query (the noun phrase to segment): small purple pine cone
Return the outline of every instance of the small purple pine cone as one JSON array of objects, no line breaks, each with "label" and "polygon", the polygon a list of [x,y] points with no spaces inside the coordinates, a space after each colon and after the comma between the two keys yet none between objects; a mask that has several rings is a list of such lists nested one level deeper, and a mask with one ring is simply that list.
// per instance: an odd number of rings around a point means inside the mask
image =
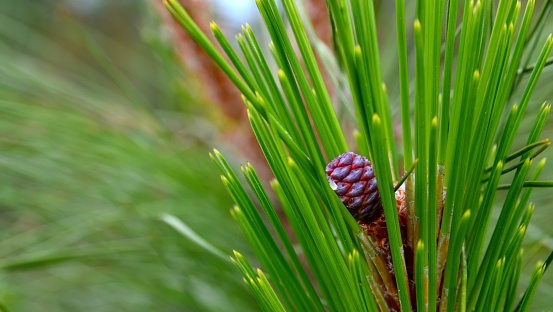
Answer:
[{"label": "small purple pine cone", "polygon": [[346,152],[332,160],[326,167],[326,173],[328,181],[331,187],[339,197],[342,202],[355,219],[366,223],[370,223],[381,214],[382,206],[376,179],[372,165],[368,159],[352,152]]}]

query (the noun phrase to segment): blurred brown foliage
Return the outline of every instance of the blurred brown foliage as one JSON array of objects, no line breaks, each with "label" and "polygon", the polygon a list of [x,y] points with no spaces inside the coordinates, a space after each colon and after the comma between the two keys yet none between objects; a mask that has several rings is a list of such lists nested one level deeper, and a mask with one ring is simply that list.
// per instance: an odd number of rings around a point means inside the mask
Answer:
[{"label": "blurred brown foliage", "polygon": [[[194,86],[200,88],[199,93],[205,95],[206,103],[214,104],[222,114],[218,114],[222,120],[220,131],[223,141],[236,148],[236,152],[248,157],[247,160],[254,161],[264,158],[250,127],[245,108],[238,90],[233,84],[209,57],[190,37],[170,15],[160,0],[152,0],[153,5],[156,9],[168,31],[175,48],[177,56],[181,61],[183,66],[197,82]],[[305,3],[309,17],[319,40],[331,47],[331,30],[325,1],[319,0],[306,0]],[[209,25],[213,15],[213,10],[210,6],[208,1],[198,0],[179,0],[184,7],[203,32],[209,35],[213,42],[215,42]],[[322,71],[324,80],[333,99],[335,94],[326,71]],[[263,175],[269,174],[268,168],[260,168]]]}]

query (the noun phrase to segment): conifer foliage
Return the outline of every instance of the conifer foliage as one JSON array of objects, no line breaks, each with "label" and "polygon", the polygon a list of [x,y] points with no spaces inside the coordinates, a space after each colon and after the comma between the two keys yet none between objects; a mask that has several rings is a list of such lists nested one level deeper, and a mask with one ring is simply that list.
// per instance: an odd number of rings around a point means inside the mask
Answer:
[{"label": "conifer foliage", "polygon": [[[537,265],[527,289],[519,289],[523,252],[520,248],[535,207],[529,200],[533,187],[553,187],[553,182],[538,180],[546,161],[537,159],[550,142],[539,139],[551,107],[545,102],[538,113],[524,149],[512,151],[513,143],[534,91],[543,68],[551,63],[549,57],[553,44],[552,36],[538,44],[553,1],[538,5],[535,1],[501,1],[417,0],[415,20],[407,20],[404,0],[396,0],[397,55],[379,55],[374,0],[326,0],[332,28],[335,58],[348,82],[357,130],[355,144],[347,142],[316,58],[329,57],[312,49],[318,45],[294,0],[282,0],[283,12],[274,0],[255,0],[269,34],[271,57],[265,56],[253,31],[247,24],[236,38],[242,55],[237,54],[215,23],[210,26],[225,58],[176,0],[165,0],[166,7],[187,32],[204,49],[241,92],[255,136],[275,177],[271,184],[287,219],[281,220],[251,164],[241,170],[268,221],[268,225],[234,170],[217,150],[211,156],[222,172],[222,180],[237,205],[230,211],[258,257],[263,269],[254,269],[238,251],[232,258],[263,311],[527,311],[540,281],[553,257]],[[389,102],[381,71],[381,58],[398,59],[399,103]],[[414,41],[414,73],[409,74],[407,41]],[[534,66],[523,65],[522,57],[542,48]],[[395,145],[394,122],[402,124],[402,148]],[[490,222],[493,205],[502,206],[497,222]],[[392,120],[391,106],[401,107],[401,121]],[[526,86],[519,86],[522,74],[531,71]],[[524,89],[521,97],[512,96],[515,85]],[[497,193],[506,190],[506,200],[496,201]],[[294,234],[288,233],[283,224],[289,224]],[[484,241],[489,231],[492,240]]]}]

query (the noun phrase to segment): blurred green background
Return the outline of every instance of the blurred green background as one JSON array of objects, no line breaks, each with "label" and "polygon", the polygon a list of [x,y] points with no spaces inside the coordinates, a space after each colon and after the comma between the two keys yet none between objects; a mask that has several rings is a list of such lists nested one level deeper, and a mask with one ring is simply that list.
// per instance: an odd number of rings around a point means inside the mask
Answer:
[{"label": "blurred green background", "polygon": [[204,238],[227,254],[238,248],[247,255],[249,250],[228,211],[232,203],[208,154],[211,147],[226,148],[217,135],[222,117],[215,114],[183,67],[151,1],[21,1],[0,1],[0,302],[12,311],[245,311],[258,309],[231,262],[213,256],[160,220],[162,213],[173,214]]},{"label": "blurred green background", "polygon": [[[236,155],[221,135],[229,121],[204,96],[193,73],[187,72],[152,1],[111,0],[77,0],[57,1],[9,0],[0,3],[0,303],[12,311],[250,311],[259,309],[232,264],[213,255],[159,219],[165,213],[174,215],[202,237],[228,255],[235,248],[252,260],[253,256],[228,211],[232,204],[208,155],[212,146],[221,149],[237,169],[240,162],[248,160],[244,155]],[[536,202],[536,210],[525,240],[525,267],[521,290],[538,260],[543,260],[553,248],[553,214],[553,195],[550,190],[536,188],[530,200]],[[514,148],[523,147],[541,102],[553,100],[553,71],[551,66],[545,69],[531,102]],[[553,273],[548,272],[540,284],[532,310],[550,310],[553,299]],[[397,61],[393,58],[383,58],[382,68],[392,103],[398,103]],[[382,55],[395,55],[395,28],[380,27]],[[378,6],[379,25],[393,17],[393,1],[382,1]],[[541,180],[553,180],[553,164],[547,164]],[[550,120],[543,138],[553,138],[553,124]],[[545,28],[539,47],[552,29],[550,22]],[[237,20],[253,22],[249,13],[240,15]],[[519,98],[523,88],[515,90],[512,102]],[[553,149],[543,153],[553,160]],[[229,11],[229,5],[219,8],[220,12]],[[393,113],[398,119],[399,109],[394,106]],[[235,6],[233,13],[247,8]]]}]

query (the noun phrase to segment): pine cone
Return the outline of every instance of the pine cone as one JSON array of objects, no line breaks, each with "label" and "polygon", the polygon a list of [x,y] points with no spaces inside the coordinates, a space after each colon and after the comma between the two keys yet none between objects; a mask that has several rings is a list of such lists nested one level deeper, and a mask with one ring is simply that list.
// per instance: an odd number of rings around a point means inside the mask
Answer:
[{"label": "pine cone", "polygon": [[332,160],[327,166],[326,171],[328,181],[331,187],[339,197],[353,217],[357,220],[369,223],[381,214],[382,210],[382,205],[373,168],[369,160],[352,152],[347,152]]}]

